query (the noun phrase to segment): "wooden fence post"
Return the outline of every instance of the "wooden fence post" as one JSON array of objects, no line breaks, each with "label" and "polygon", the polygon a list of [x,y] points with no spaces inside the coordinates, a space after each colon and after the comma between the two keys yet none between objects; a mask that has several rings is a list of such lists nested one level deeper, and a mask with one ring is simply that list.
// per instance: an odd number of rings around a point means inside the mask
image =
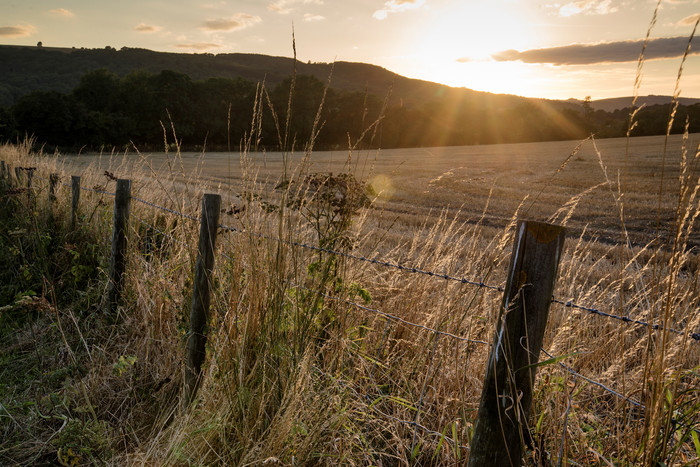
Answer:
[{"label": "wooden fence post", "polygon": [[201,375],[201,367],[204,361],[210,299],[211,277],[214,265],[214,254],[218,227],[221,202],[221,196],[214,194],[205,194],[202,203],[202,214],[194,283],[194,288],[191,305],[190,320],[190,328],[187,341],[187,350],[185,374],[185,383],[183,403],[183,408],[187,408],[193,400],[198,388]]},{"label": "wooden fence post", "polygon": [[518,221],[515,240],[499,318],[487,366],[478,414],[470,447],[469,466],[520,466],[524,440],[529,440],[528,424],[536,369],[545,329],[564,240],[565,228],[538,222]]},{"label": "wooden fence post", "polygon": [[25,169],[27,176],[27,201],[31,203],[32,197],[32,184],[34,172],[34,168],[27,168],[29,169]]},{"label": "wooden fence post", "polygon": [[3,191],[4,192],[8,187],[8,166],[7,168],[6,163],[3,159],[3,161],[0,161],[0,187]]},{"label": "wooden fence post", "polygon": [[108,312],[113,313],[116,309],[121,297],[122,281],[125,270],[126,262],[126,255],[128,224],[130,210],[131,194],[131,180],[119,179],[117,182],[114,205],[113,222],[113,234],[112,239],[108,289]]},{"label": "wooden fence post", "polygon": [[71,176],[72,201],[71,206],[71,230],[74,230],[76,226],[80,195],[80,176]]},{"label": "wooden fence post", "polygon": [[22,168],[20,167],[16,167],[14,168],[16,183],[17,181],[17,186],[19,189],[22,185]]},{"label": "wooden fence post", "polygon": [[12,174],[12,167],[10,164],[6,164],[6,180],[8,189],[10,189],[13,187]]},{"label": "wooden fence post", "polygon": [[51,173],[49,179],[49,202],[52,203],[56,201],[56,187],[58,183],[59,179],[59,174],[55,173]]}]

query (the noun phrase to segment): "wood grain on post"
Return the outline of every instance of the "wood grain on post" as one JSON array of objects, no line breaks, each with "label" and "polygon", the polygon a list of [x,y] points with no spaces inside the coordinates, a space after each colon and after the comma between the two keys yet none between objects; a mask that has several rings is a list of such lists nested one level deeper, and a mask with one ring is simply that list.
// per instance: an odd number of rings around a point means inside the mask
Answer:
[{"label": "wood grain on post", "polygon": [[205,194],[202,203],[202,214],[193,292],[190,316],[190,328],[188,336],[185,375],[184,407],[188,407],[196,395],[201,375],[201,368],[205,358],[205,351],[210,303],[211,279],[214,263],[214,257],[221,202],[221,196],[214,194]]},{"label": "wood grain on post", "polygon": [[131,180],[118,179],[117,183],[114,206],[113,221],[113,230],[109,274],[108,292],[107,296],[108,304],[108,312],[113,313],[116,309],[121,297],[122,282],[126,264],[126,256],[128,225],[131,197]]},{"label": "wood grain on post", "polygon": [[79,206],[80,192],[80,183],[81,181],[80,176],[71,176],[72,203],[71,204],[71,229],[75,229],[77,218]]},{"label": "wood grain on post", "polygon": [[542,343],[566,230],[562,227],[537,222],[519,221],[499,318],[487,366],[478,414],[470,447],[469,466],[520,466],[524,440],[529,439],[528,426],[536,368]]},{"label": "wood grain on post", "polygon": [[52,203],[56,201],[56,189],[59,179],[59,174],[55,173],[51,173],[49,179],[49,199],[50,203]]}]

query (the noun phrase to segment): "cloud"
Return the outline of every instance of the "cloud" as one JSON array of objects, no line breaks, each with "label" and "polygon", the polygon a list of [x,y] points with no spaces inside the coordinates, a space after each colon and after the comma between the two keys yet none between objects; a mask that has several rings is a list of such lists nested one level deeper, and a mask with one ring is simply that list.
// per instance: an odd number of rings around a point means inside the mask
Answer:
[{"label": "cloud", "polygon": [[208,50],[222,47],[222,45],[213,43],[204,43],[198,42],[196,43],[185,43],[175,44],[175,47],[181,49],[205,50]]},{"label": "cloud", "polygon": [[310,22],[319,21],[325,20],[325,17],[308,13],[304,15],[304,21]]},{"label": "cloud", "polygon": [[[643,40],[608,42],[593,44],[574,44],[565,46],[521,51],[513,50],[508,50],[496,53],[491,58],[497,61],[520,61],[526,63],[547,63],[557,65],[587,65],[591,64],[629,62],[637,61],[643,45]],[[645,60],[663,59],[679,57],[684,54],[688,41],[687,37],[680,36],[676,37],[651,39],[648,43],[645,53]],[[700,47],[694,46],[690,53],[695,54],[700,53]],[[693,45],[699,42],[696,36]]]},{"label": "cloud", "polygon": [[580,14],[593,15],[604,15],[617,12],[619,7],[613,6],[612,0],[575,0],[563,5],[555,4],[554,7],[558,7],[558,14],[563,17],[567,17]]},{"label": "cloud", "polygon": [[383,8],[375,11],[372,16],[378,20],[383,20],[391,13],[403,12],[411,9],[415,9],[421,6],[425,3],[425,0],[390,0],[385,3]]},{"label": "cloud", "polygon": [[148,25],[144,23],[141,23],[133,28],[135,30],[142,33],[154,33],[159,31],[162,30],[162,27],[154,25]]},{"label": "cloud", "polygon": [[75,15],[72,11],[62,8],[57,8],[59,9],[54,9],[50,10],[50,13],[54,15],[70,18],[74,17]]},{"label": "cloud", "polygon": [[275,12],[281,14],[288,14],[292,12],[295,5],[304,4],[302,5],[312,4],[323,5],[325,0],[277,0],[276,2],[268,4],[267,9],[270,11]]},{"label": "cloud", "polygon": [[254,16],[243,13],[239,13],[227,19],[220,19],[208,20],[204,22],[202,28],[206,31],[232,31],[246,28],[260,22],[261,18],[258,16]]},{"label": "cloud", "polygon": [[677,26],[691,26],[695,24],[698,20],[700,17],[700,13],[692,15],[691,15],[684,18],[680,20],[677,24]]},{"label": "cloud", "polygon": [[0,37],[13,38],[20,37],[24,37],[31,36],[36,30],[35,26],[29,25],[18,25],[14,26],[0,26]]}]

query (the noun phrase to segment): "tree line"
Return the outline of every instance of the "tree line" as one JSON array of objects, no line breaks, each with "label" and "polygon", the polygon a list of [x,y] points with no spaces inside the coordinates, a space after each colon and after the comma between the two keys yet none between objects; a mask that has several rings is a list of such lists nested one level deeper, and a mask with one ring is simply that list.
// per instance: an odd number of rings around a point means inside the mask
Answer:
[{"label": "tree line", "polygon": [[[617,137],[626,135],[631,108],[609,112],[593,110],[588,100],[581,105],[556,105],[549,101],[529,99],[510,106],[496,107],[487,96],[466,96],[455,99],[453,94],[442,96],[420,105],[395,104],[387,108],[384,99],[364,92],[327,89],[325,83],[312,76],[296,76],[290,108],[288,104],[292,78],[288,78],[264,93],[259,93],[260,85],[244,79],[211,78],[204,80],[192,80],[187,74],[166,70],[156,73],[135,71],[121,77],[105,69],[98,69],[82,75],[78,86],[69,93],[53,91],[35,91],[22,97],[12,106],[0,108],[0,141],[13,141],[32,135],[40,145],[65,150],[112,148],[123,149],[133,144],[144,150],[158,150],[164,147],[164,130],[173,127],[184,149],[237,150],[241,141],[255,128],[259,129],[256,139],[260,146],[269,150],[279,150],[287,109],[291,108],[290,129],[287,144],[298,148],[310,140],[315,123],[320,130],[315,138],[316,149],[344,149],[362,139],[362,146],[388,148],[525,142],[581,139],[594,132],[598,137]],[[657,105],[644,108],[637,114],[633,136],[665,134],[670,105]],[[687,116],[691,132],[700,132],[700,104],[678,107],[672,133],[682,133]],[[253,111],[256,106],[263,109],[262,118],[253,121]]]}]

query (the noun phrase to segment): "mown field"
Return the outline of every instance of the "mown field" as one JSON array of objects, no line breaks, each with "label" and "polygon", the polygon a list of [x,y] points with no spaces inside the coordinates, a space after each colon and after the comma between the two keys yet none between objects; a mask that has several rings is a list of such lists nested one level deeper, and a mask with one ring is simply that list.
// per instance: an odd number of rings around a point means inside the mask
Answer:
[{"label": "mown field", "polygon": [[[566,222],[570,235],[595,236],[604,243],[617,243],[622,238],[618,189],[624,191],[625,226],[634,245],[644,245],[655,236],[657,221],[662,229],[667,229],[677,202],[683,135],[671,135],[667,142],[664,136],[631,138],[615,138],[603,140],[359,151],[315,151],[303,170],[312,172],[335,173],[350,172],[373,187],[378,196],[374,209],[382,215],[373,217],[396,218],[394,233],[398,238],[405,233],[402,228],[418,225],[445,212],[461,221],[503,228],[517,211],[521,217],[542,221],[562,218],[563,207],[573,199],[579,199]],[[59,159],[66,170],[78,174],[85,170],[114,170],[119,167],[123,175],[135,171],[183,180],[183,175],[198,174],[198,181],[211,189],[233,197],[245,191],[246,179],[252,175],[274,197],[274,187],[283,176],[286,156],[292,172],[304,162],[304,153],[248,153],[243,161],[238,153],[188,153],[176,154],[131,152],[126,154],[98,154],[69,155]],[[690,134],[685,149],[692,152],[700,139],[700,134]],[[700,239],[694,234],[690,244],[697,245]]]},{"label": "mown field", "polygon": [[[700,331],[697,279],[698,135],[670,138],[664,151],[664,137],[552,143],[378,151],[205,154],[158,154],[44,155],[23,146],[2,146],[0,157],[15,166],[36,167],[36,198],[4,192],[3,248],[7,250],[2,326],[1,395],[3,432],[0,457],[6,463],[53,463],[217,465],[449,465],[466,463],[489,347],[502,301],[499,291],[297,246],[303,244],[498,286],[504,284],[516,219],[525,218],[564,224],[568,231],[554,297],[639,322],[631,323],[554,303],[543,348],[558,359],[539,367],[524,463],[528,465],[697,465],[700,453],[696,430],[700,425],[700,343],[688,335]],[[206,367],[197,402],[184,411],[181,402],[184,349],[196,253],[197,223],[133,200],[125,298],[117,316],[106,316],[103,308],[111,219],[113,177],[132,179],[134,197],[196,217],[203,192],[216,192],[225,198],[221,221],[238,231],[220,230]],[[77,230],[69,229],[70,190],[63,186],[54,205],[48,204],[46,179],[51,172],[82,176],[83,193]]]}]

